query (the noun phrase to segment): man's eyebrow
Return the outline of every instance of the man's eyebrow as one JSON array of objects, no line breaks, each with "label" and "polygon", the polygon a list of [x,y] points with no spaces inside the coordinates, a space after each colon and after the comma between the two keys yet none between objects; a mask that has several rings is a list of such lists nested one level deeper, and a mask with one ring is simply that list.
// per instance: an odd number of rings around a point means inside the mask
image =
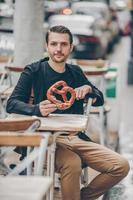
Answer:
[{"label": "man's eyebrow", "polygon": [[49,42],[57,42],[59,41],[52,40]]},{"label": "man's eyebrow", "polygon": [[68,43],[68,41],[59,41],[61,42],[57,41],[49,41],[52,43]]}]

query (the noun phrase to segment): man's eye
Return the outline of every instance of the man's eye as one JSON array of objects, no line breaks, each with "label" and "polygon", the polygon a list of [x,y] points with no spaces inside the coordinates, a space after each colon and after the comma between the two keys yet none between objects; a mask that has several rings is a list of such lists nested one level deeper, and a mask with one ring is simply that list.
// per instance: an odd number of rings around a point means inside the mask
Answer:
[{"label": "man's eye", "polygon": [[62,46],[67,46],[69,44],[65,43],[62,43]]},{"label": "man's eye", "polygon": [[54,43],[51,43],[51,46],[56,46],[58,44]]}]

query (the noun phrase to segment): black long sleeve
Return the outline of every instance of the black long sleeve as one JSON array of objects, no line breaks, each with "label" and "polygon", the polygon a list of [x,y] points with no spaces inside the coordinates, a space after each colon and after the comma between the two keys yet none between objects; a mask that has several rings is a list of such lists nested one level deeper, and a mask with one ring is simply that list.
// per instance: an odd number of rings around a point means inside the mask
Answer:
[{"label": "black long sleeve", "polygon": [[15,113],[27,115],[36,115],[41,116],[39,109],[39,105],[38,104],[34,105],[31,105],[30,106],[29,101],[31,94],[33,79],[33,72],[31,71],[31,67],[29,67],[27,66],[24,71],[21,75],[19,80],[13,92],[7,102],[7,106],[6,109],[8,113]]}]

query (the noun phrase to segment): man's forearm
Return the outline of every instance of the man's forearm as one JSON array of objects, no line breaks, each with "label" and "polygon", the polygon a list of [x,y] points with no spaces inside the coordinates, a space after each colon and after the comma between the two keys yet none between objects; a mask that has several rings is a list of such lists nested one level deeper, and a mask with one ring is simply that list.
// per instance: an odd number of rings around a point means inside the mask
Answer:
[{"label": "man's forearm", "polygon": [[15,113],[19,114],[28,115],[33,116],[31,115],[41,116],[41,114],[39,110],[39,105],[30,105],[26,103],[22,102],[18,100],[14,100],[12,103],[12,101],[8,101],[7,104],[6,111],[9,113]]}]

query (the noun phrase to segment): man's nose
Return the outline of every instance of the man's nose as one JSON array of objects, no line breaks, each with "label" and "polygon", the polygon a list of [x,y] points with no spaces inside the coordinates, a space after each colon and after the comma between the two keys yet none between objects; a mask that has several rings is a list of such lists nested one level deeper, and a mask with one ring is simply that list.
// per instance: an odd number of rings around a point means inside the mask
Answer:
[{"label": "man's nose", "polygon": [[61,45],[59,43],[57,46],[57,50],[60,51],[61,49]]}]

